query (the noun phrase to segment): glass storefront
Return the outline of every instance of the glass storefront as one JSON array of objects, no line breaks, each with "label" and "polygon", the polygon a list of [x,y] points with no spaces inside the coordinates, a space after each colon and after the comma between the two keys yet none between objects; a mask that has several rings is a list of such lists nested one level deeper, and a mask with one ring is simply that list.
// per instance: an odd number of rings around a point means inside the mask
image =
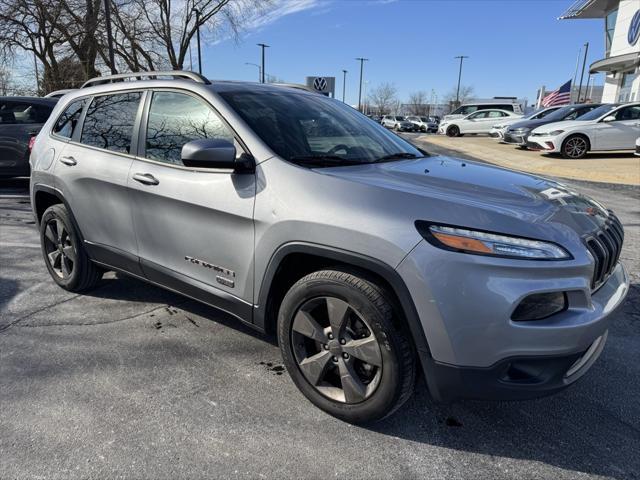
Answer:
[{"label": "glass storefront", "polygon": [[637,71],[634,73],[624,73],[622,79],[618,93],[617,102],[628,102],[637,100],[638,98],[637,92],[633,92],[632,88],[635,81],[640,75]]}]

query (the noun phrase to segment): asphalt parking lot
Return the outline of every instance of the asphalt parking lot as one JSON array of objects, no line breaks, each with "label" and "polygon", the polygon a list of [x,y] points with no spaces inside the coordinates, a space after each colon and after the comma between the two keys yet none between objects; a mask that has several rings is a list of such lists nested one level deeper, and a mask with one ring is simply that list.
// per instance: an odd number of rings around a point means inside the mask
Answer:
[{"label": "asphalt parking lot", "polygon": [[618,212],[628,235],[622,259],[632,276],[633,288],[625,305],[617,312],[604,353],[588,375],[570,389],[554,397],[518,403],[463,402],[451,405],[435,405],[420,382],[415,396],[393,417],[368,428],[346,425],[315,408],[298,392],[285,372],[274,340],[254,333],[218,311],[127,277],[109,273],[99,288],[82,297],[58,289],[46,273],[26,192],[27,181],[0,181],[0,478],[384,478],[499,479],[640,478],[640,233],[640,189],[603,184],[572,183],[576,190],[589,194]]}]

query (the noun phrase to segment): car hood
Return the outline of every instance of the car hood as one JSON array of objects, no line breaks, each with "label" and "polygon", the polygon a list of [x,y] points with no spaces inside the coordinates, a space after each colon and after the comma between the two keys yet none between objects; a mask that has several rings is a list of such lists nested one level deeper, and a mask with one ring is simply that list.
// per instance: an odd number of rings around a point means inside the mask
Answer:
[{"label": "car hood", "polygon": [[378,193],[371,193],[371,201],[376,204],[378,211],[396,215],[407,215],[414,220],[424,220],[554,241],[562,243],[567,239],[574,241],[580,236],[600,228],[608,216],[607,209],[589,198],[572,191],[567,186],[551,180],[488,165],[444,156],[435,156],[412,160],[353,166],[324,168],[316,171],[378,189]]},{"label": "car hood", "polygon": [[551,123],[560,123],[558,122],[553,122],[548,120],[542,119],[536,119],[534,120],[524,120],[518,121],[509,126],[512,129],[523,128],[527,128],[532,130],[541,126]]},{"label": "car hood", "polygon": [[549,123],[535,129],[534,132],[536,133],[549,132],[560,129],[570,129],[576,127],[584,127],[592,123],[588,121],[581,121],[574,120],[570,121],[565,121]]}]

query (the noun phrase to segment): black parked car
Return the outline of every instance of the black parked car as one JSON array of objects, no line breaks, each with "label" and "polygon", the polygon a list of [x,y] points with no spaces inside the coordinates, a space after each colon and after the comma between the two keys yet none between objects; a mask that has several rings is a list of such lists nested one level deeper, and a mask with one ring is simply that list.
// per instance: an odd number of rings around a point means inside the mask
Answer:
[{"label": "black parked car", "polygon": [[58,99],[34,97],[0,97],[0,177],[8,177],[29,176],[30,172],[29,161],[29,142],[39,131],[48,118]]}]

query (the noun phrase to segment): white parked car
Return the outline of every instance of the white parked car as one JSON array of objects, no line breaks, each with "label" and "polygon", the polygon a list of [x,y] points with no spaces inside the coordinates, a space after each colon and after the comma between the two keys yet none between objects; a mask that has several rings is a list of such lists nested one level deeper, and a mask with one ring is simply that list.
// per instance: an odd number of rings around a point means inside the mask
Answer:
[{"label": "white parked car", "polygon": [[562,107],[560,106],[553,106],[539,109],[521,118],[513,117],[504,119],[498,123],[492,126],[491,130],[489,132],[489,136],[500,139],[504,139],[504,134],[508,127],[522,120],[539,120]]},{"label": "white parked car", "polygon": [[491,129],[497,122],[501,122],[508,119],[520,120],[522,116],[511,111],[496,109],[478,110],[477,111],[465,117],[451,120],[444,120],[439,126],[438,133],[453,137],[460,136],[466,134],[488,134]]},{"label": "white parked car", "polygon": [[638,156],[640,156],[640,137],[638,137],[638,139],[636,141],[635,155]]},{"label": "white parked car", "polygon": [[629,150],[633,151],[635,142],[640,133],[640,102],[621,104],[609,104],[603,105],[582,116],[579,120],[550,123],[533,130],[527,140],[527,148],[534,150],[541,150],[551,153],[561,153],[563,157],[574,159],[583,158],[589,151]]},{"label": "white parked car", "polygon": [[463,118],[477,111],[493,109],[505,110],[522,115],[523,113],[522,106],[514,101],[508,101],[502,102],[497,101],[490,103],[485,102],[481,103],[467,103],[462,105],[450,113],[444,116],[443,121],[449,121],[455,119]]}]

